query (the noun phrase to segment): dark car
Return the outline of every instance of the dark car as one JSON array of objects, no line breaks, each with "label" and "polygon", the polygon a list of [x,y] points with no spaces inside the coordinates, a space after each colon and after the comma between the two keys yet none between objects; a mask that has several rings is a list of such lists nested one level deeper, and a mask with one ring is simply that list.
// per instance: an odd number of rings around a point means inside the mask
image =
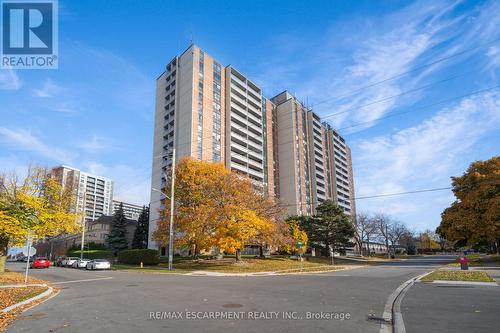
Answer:
[{"label": "dark car", "polygon": [[58,256],[54,262],[54,266],[58,266],[59,267],[63,266],[63,260],[67,259],[66,258],[65,256],[59,256],[59,258]]}]

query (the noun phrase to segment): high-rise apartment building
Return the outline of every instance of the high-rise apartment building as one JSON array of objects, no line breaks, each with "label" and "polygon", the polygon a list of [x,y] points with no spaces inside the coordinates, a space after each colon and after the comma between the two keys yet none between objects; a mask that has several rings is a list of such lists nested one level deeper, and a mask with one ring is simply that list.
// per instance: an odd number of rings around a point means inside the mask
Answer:
[{"label": "high-rise apartment building", "polygon": [[76,198],[76,211],[81,212],[85,210],[85,218],[86,222],[93,221],[103,215],[112,215],[113,185],[113,181],[104,177],[91,174],[68,166],[62,165],[52,169],[52,175],[64,186],[70,186],[75,190]]},{"label": "high-rise apartment building", "polygon": [[345,141],[329,124],[322,122],[319,116],[288,92],[284,91],[271,99],[275,103],[277,123],[277,144],[279,165],[278,170],[279,176],[278,180],[280,189],[279,198],[287,208],[290,214],[308,215],[314,214],[317,205],[328,199],[338,203],[348,215],[355,215],[354,190],[350,150]]},{"label": "high-rise apartment building", "polygon": [[138,205],[124,202],[123,201],[113,200],[113,208],[112,210],[114,215],[121,205],[119,204],[123,205],[123,210],[124,214],[127,219],[135,220],[139,220],[138,219],[143,209],[143,206]]},{"label": "high-rise apartment building", "polygon": [[[165,188],[168,176],[166,173],[172,165],[172,151],[175,146],[177,162],[182,156],[189,156],[204,161],[222,163],[229,169],[249,177],[257,187],[273,196],[275,189],[272,152],[273,138],[267,134],[272,128],[272,124],[268,125],[268,120],[272,122],[272,104],[262,96],[262,89],[230,65],[225,67],[208,54],[193,44],[185,52],[171,60],[157,80],[155,123],[154,132],[150,226],[150,233],[154,232],[159,216],[159,209],[163,206],[164,195],[159,192]],[[151,247],[156,247],[155,241],[150,241]]]},{"label": "high-rise apartment building", "polygon": [[[165,198],[160,191],[164,191],[172,164],[172,152],[175,147],[177,161],[187,155],[203,161],[224,163],[226,167],[250,178],[254,185],[268,195],[277,197],[290,214],[313,214],[318,203],[327,199],[336,200],[349,215],[354,213],[352,174],[349,150],[343,139],[326,124],[322,123],[320,117],[302,104],[296,98],[286,91],[268,100],[259,86],[231,65],[225,66],[193,44],[180,55],[172,59],[157,80],[152,172],[152,182],[150,219],[150,248],[158,247],[151,237],[156,227]],[[343,184],[345,175],[348,186]]]}]

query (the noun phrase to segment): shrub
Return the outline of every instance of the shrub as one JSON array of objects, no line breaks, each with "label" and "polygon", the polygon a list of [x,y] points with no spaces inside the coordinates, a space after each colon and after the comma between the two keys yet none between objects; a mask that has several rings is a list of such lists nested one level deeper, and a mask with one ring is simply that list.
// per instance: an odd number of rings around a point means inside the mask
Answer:
[{"label": "shrub", "polygon": [[124,250],[119,252],[118,256],[118,260],[120,263],[127,264],[137,265],[141,263],[141,262],[145,265],[158,265],[160,261],[159,253],[157,250],[149,249],[134,249],[130,250]]},{"label": "shrub", "polygon": [[[86,250],[84,251],[83,252],[83,257],[89,259],[105,259],[112,260],[114,259],[113,252],[108,250]],[[78,251],[68,251],[67,256],[78,257],[80,257],[80,250],[76,250]]]}]

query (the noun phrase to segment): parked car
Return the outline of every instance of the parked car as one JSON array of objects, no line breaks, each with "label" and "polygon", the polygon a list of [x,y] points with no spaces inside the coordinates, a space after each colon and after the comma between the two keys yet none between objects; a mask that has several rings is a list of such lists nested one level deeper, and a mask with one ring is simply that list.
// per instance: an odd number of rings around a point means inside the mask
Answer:
[{"label": "parked car", "polygon": [[[33,257],[32,255],[29,259],[29,261],[30,263],[34,261],[35,259],[34,255]],[[28,257],[26,256],[24,256],[22,261],[24,262],[28,262]]]},{"label": "parked car", "polygon": [[54,262],[54,266],[58,266],[59,267],[63,266],[63,263],[66,258],[65,256],[59,256],[59,258],[58,256]]},{"label": "parked car", "polygon": [[111,265],[109,261],[105,259],[95,259],[86,264],[86,269],[89,270],[106,269],[110,269]]},{"label": "parked car", "polygon": [[30,267],[33,268],[48,268],[51,266],[51,262],[46,258],[44,257],[41,257],[34,259],[32,263],[31,261]]},{"label": "parked car", "polygon": [[77,261],[80,258],[74,257],[69,257],[65,259],[64,264],[65,267],[72,267],[73,263]]},{"label": "parked car", "polygon": [[92,260],[88,259],[85,259],[79,259],[73,263],[72,267],[75,268],[86,268],[86,265]]}]

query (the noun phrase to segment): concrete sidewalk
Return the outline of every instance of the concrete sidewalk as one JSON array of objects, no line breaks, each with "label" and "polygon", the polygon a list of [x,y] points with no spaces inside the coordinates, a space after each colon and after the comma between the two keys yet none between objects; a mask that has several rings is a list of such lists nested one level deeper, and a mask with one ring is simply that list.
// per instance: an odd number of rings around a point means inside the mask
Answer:
[{"label": "concrete sidewalk", "polygon": [[409,290],[402,302],[401,309],[407,333],[418,332],[456,332],[460,333],[479,332],[500,332],[500,286],[487,286],[431,283],[416,283]]}]

